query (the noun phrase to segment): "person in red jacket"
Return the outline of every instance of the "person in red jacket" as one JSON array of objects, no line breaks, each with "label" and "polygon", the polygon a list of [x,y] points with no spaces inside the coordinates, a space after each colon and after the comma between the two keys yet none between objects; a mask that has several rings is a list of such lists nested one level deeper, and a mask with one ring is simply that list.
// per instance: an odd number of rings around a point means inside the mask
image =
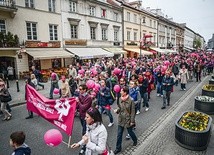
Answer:
[{"label": "person in red jacket", "polygon": [[[87,86],[84,84],[83,84],[79,86],[79,97],[77,99],[77,110],[79,110],[80,117],[80,121],[82,126],[82,135],[85,135],[86,131],[86,122],[85,118],[87,110],[91,107],[92,103],[92,99],[90,95],[90,94],[87,93]],[[85,145],[84,145],[81,150],[79,154],[84,154],[84,153],[86,149]]]}]

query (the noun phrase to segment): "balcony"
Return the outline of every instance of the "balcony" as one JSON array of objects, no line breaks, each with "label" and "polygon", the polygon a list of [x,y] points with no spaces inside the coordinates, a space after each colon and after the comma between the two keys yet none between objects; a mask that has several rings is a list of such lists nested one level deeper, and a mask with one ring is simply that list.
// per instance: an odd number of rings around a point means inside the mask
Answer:
[{"label": "balcony", "polygon": [[17,8],[15,4],[15,0],[0,0],[0,15],[1,13],[2,12],[9,13],[12,18],[14,18],[15,15],[17,11]]}]

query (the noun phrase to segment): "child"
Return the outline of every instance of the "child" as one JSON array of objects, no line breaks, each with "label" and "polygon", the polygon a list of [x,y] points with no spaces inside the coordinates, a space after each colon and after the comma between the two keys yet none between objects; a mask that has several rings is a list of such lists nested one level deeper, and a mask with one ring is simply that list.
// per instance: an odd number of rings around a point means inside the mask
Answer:
[{"label": "child", "polygon": [[25,139],[25,133],[22,131],[18,131],[13,133],[10,135],[10,147],[11,145],[14,149],[14,153],[13,151],[12,155],[31,155],[31,149],[24,143]]}]

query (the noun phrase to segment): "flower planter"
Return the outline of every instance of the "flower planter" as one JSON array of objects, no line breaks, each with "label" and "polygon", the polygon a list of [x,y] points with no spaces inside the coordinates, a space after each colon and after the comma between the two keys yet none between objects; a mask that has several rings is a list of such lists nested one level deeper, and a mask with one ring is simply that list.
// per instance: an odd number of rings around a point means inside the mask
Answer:
[{"label": "flower planter", "polygon": [[209,85],[210,84],[214,85],[214,79],[210,79],[209,81]]},{"label": "flower planter", "polygon": [[209,85],[204,85],[202,89],[202,95],[204,96],[208,96],[213,97],[214,95],[214,85],[212,84],[207,84]]},{"label": "flower planter", "polygon": [[[197,112],[184,112],[181,117],[175,122],[175,140],[177,144],[184,148],[196,151],[199,151],[206,150],[210,139],[211,133],[211,127],[212,119],[210,116],[203,113]],[[208,117],[208,123],[205,129],[202,130],[202,131],[196,131],[185,128],[178,123],[182,123],[179,121],[182,121],[184,117],[182,116],[187,116],[185,115],[189,113],[199,113]],[[200,129],[201,130],[201,127]]]},{"label": "flower planter", "polygon": [[199,111],[203,112],[207,114],[211,114],[210,115],[214,114],[214,99],[213,97],[203,96],[196,96],[195,99],[194,109],[197,111]]}]

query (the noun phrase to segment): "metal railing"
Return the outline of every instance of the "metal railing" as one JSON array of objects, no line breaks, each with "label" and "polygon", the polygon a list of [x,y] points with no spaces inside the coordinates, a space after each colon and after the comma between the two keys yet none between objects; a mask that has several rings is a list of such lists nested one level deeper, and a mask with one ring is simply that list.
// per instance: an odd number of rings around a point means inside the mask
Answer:
[{"label": "metal railing", "polygon": [[6,7],[11,8],[15,8],[15,0],[0,0],[0,7]]}]

